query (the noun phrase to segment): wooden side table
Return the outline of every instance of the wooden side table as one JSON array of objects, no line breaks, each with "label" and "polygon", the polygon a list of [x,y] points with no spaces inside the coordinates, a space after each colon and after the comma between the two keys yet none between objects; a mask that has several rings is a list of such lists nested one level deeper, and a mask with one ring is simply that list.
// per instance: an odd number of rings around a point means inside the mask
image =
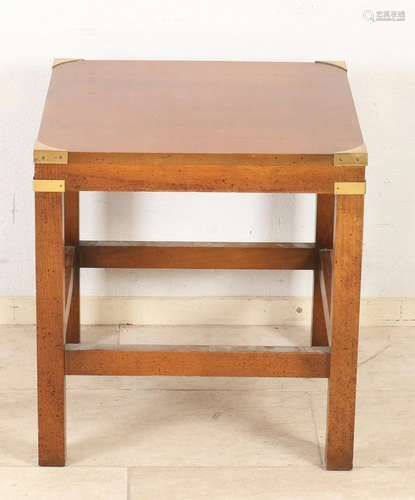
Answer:
[{"label": "wooden side table", "polygon": [[[343,62],[291,63],[142,61],[88,61],[56,59],[35,151],[35,193],[39,439],[39,465],[58,466],[65,465],[65,375],[151,375],[273,377],[329,377],[326,459],[329,470],[351,470],[353,454],[365,170],[367,156]],[[79,268],[130,268],[229,269],[303,269],[315,271],[311,347],[147,346],[107,346],[80,344],[79,299]],[[317,193],[317,227],[315,243],[190,243],[79,241],[79,195],[81,191],[166,191],[278,193]]]}]

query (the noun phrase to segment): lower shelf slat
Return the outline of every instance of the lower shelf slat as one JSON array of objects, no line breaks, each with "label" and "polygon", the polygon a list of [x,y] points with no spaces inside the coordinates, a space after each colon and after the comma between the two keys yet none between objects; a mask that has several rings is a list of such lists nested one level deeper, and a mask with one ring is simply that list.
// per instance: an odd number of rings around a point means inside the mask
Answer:
[{"label": "lower shelf slat", "polygon": [[311,243],[220,243],[170,242],[119,242],[97,241],[80,241],[80,267],[85,268],[123,268],[206,269],[252,269],[273,270],[277,269],[286,270],[313,270],[315,260],[315,245]]},{"label": "lower shelf slat", "polygon": [[275,347],[261,346],[257,347],[239,346],[188,346],[144,345],[108,345],[66,344],[66,352],[65,371],[67,375],[102,375],[169,376],[211,376],[234,377],[281,377],[326,378],[329,374],[330,348],[326,347]]}]

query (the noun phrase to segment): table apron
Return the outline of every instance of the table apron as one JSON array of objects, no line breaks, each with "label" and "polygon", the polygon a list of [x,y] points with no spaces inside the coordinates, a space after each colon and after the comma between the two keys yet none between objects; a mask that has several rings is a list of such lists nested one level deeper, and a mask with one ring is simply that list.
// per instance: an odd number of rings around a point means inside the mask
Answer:
[{"label": "table apron", "polygon": [[[60,166],[59,178],[65,180],[65,191],[139,191],[150,192],[154,191],[201,192],[282,193],[303,193],[334,194],[334,182],[365,182],[365,167],[323,167],[256,165],[160,165],[156,164],[134,165],[65,164]],[[47,173],[52,165],[36,164],[35,179],[52,179]]]}]

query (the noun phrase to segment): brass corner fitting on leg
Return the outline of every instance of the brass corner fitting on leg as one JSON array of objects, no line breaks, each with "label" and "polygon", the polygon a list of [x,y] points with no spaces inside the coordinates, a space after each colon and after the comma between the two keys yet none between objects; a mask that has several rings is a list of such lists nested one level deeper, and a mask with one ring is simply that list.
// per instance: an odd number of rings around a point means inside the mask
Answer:
[{"label": "brass corner fitting on leg", "polygon": [[33,182],[33,190],[36,192],[65,192],[65,180],[52,180],[35,179]]},{"label": "brass corner fitting on leg", "polygon": [[334,195],[362,195],[366,194],[366,182],[334,182]]}]

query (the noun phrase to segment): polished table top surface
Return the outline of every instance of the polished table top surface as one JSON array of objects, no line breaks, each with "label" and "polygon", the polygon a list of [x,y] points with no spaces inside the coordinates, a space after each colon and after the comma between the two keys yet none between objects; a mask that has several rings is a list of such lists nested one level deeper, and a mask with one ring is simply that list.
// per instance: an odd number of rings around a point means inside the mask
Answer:
[{"label": "polished table top surface", "polygon": [[363,141],[346,71],[340,67],[321,63],[154,61],[89,61],[80,60],[57,65],[53,69],[38,138],[41,143],[71,152],[88,153],[135,153],[165,155],[195,154],[199,155],[265,155],[321,155],[329,155],[361,146]]}]

